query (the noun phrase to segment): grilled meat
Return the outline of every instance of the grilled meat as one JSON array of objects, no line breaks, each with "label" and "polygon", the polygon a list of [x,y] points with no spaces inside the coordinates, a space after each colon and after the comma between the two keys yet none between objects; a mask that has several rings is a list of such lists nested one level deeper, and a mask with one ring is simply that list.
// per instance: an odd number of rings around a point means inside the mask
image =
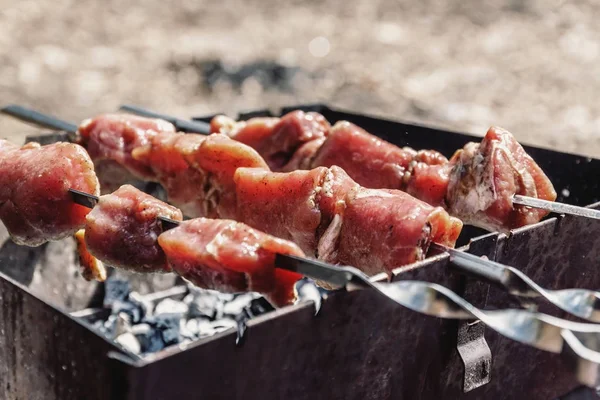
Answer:
[{"label": "grilled meat", "polygon": [[133,159],[131,154],[133,149],[146,145],[151,138],[160,132],[175,132],[174,126],[164,120],[144,118],[126,114],[105,114],[82,122],[78,129],[79,143],[85,147],[96,166],[103,191],[111,192],[122,185],[140,179],[154,181],[155,177],[148,166]]},{"label": "grilled meat", "polygon": [[139,272],[171,272],[164,253],[158,244],[157,239],[162,232],[162,226],[157,218],[161,216],[177,220],[183,220],[181,211],[129,185],[124,185],[112,194],[101,196],[97,205],[87,216],[85,228],[85,242],[90,253],[99,259],[111,266]]},{"label": "grilled meat", "polygon": [[556,200],[556,193],[550,181],[540,168],[508,131],[492,126],[480,144],[470,143],[456,153],[451,160],[453,166],[449,176],[449,181],[446,199],[450,212],[467,222],[492,230],[504,230],[518,227],[537,222],[546,215],[546,211],[513,204],[512,199],[515,194],[523,195],[552,201]]},{"label": "grilled meat", "polygon": [[306,113],[297,109],[280,118],[255,118],[248,121],[236,122],[223,116],[215,117],[211,123],[211,130],[215,132],[224,133],[233,139],[254,148],[265,160],[271,169],[277,171],[281,170],[288,164],[299,148],[305,144],[325,137],[330,129],[330,124],[321,114],[312,112]]},{"label": "grilled meat", "polygon": [[[432,205],[445,207],[451,214],[470,224],[494,231],[504,231],[540,221],[548,212],[512,204],[512,195],[519,194],[554,201],[556,194],[548,178],[509,132],[493,126],[480,144],[469,143],[449,161],[440,153],[430,150],[415,151],[409,148],[399,148],[372,135],[355,125],[345,121],[337,122],[328,132],[313,136],[314,128],[309,128],[305,136],[311,138],[301,144],[293,154],[284,151],[280,154],[289,154],[288,160],[277,163],[278,170],[286,171],[336,166],[343,168],[357,183],[369,188],[398,189]],[[212,128],[218,127],[221,132],[228,132],[234,138],[239,138],[256,149],[261,149],[271,136],[285,137],[286,133],[293,138],[300,137],[299,130],[305,127],[301,124],[281,124],[291,113],[278,120],[256,118],[244,123],[238,123],[216,116]],[[280,126],[279,131],[275,132],[276,126]],[[270,153],[275,151],[271,145]]]},{"label": "grilled meat", "polygon": [[58,240],[72,235],[84,226],[89,209],[74,203],[67,189],[71,188],[93,194],[99,194],[99,184],[92,161],[84,149],[79,145],[67,143],[58,143],[42,147],[36,143],[29,143],[20,148],[0,139],[0,216],[15,243],[30,246],[38,246],[50,240]]},{"label": "grilled meat", "polygon": [[133,150],[134,159],[151,169],[159,182],[166,188],[169,200],[183,209],[186,215],[193,217],[230,218],[235,219],[237,207],[233,178],[236,168],[244,167],[269,168],[256,151],[223,135],[215,134],[208,136],[164,133],[157,135],[150,140],[148,145]]},{"label": "grilled meat", "polygon": [[274,306],[281,306],[292,303],[295,298],[294,283],[302,277],[298,274],[274,267],[276,253],[305,256],[295,244],[258,231],[244,224],[229,220],[214,220],[199,218],[183,222],[179,226],[160,235],[158,239],[160,245],[166,253],[169,264],[174,271],[187,280],[200,287],[227,292],[253,291],[262,293]]},{"label": "grilled meat", "polygon": [[265,170],[241,168],[236,171],[235,178],[239,210],[238,219],[258,229],[295,242],[305,253],[331,263],[353,265],[370,275],[423,259],[431,242],[453,247],[462,228],[461,220],[451,217],[441,207],[433,207],[400,191],[367,189],[360,186],[339,167],[326,168],[322,167],[307,171],[297,171],[289,173],[276,173]]}]

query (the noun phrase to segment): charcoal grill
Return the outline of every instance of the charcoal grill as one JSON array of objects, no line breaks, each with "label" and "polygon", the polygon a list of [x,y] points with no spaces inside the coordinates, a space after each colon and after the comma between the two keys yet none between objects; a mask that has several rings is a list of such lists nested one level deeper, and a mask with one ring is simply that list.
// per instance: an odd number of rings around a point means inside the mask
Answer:
[{"label": "charcoal grill", "polygon": [[[236,331],[230,330],[185,346],[172,347],[142,359],[96,333],[86,319],[70,315],[86,315],[80,309],[97,305],[101,288],[70,275],[64,278],[79,289],[68,295],[59,291],[40,294],[45,284],[36,282],[32,267],[52,259],[47,253],[61,250],[62,242],[35,249],[22,249],[7,242],[0,249],[0,340],[0,399],[185,399],[280,398],[303,399],[473,399],[480,398],[579,399],[596,398],[595,391],[581,386],[559,356],[514,343],[475,323],[462,323],[423,316],[391,304],[370,291],[340,292],[326,298],[317,317],[311,303],[298,304],[249,320],[244,344],[236,347]],[[555,217],[516,231],[509,236],[489,233],[470,227],[464,230],[458,243],[468,251],[519,268],[543,286],[552,289],[575,287],[597,289],[600,277],[595,261],[600,259],[600,221],[568,217]],[[397,145],[436,149],[447,155],[477,137],[443,130],[360,115],[318,104],[290,107],[280,112],[301,109],[321,112],[329,121],[348,120]],[[524,146],[554,183],[561,201],[584,206],[600,201],[597,177],[600,160]],[[395,270],[394,280],[415,279],[442,284],[480,307],[498,308],[515,305],[514,300],[498,289],[463,276],[448,268],[448,256],[441,256]],[[136,285],[148,291],[175,284],[172,278],[136,278]],[[240,119],[273,114],[264,109],[241,114]],[[563,317],[568,317],[542,303],[541,311]]]}]

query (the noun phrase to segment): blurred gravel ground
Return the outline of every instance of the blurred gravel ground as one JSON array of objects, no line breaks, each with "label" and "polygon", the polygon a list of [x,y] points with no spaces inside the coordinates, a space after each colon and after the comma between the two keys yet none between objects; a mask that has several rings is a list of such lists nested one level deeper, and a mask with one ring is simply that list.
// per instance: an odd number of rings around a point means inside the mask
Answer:
[{"label": "blurred gravel ground", "polygon": [[[280,2],[275,0],[167,1],[84,1],[45,0],[31,1],[0,0],[0,103],[22,103],[77,121],[100,112],[115,110],[121,102],[131,102],[183,116],[223,111],[231,113],[261,107],[276,107],[304,102],[323,101],[352,110],[434,125],[483,135],[490,124],[500,125],[514,132],[523,142],[600,157],[600,102],[597,95],[600,88],[600,1],[564,1],[547,0],[515,1],[440,0],[404,1],[313,0]],[[224,81],[209,89],[198,66],[209,60],[219,60],[230,70],[253,62],[270,61],[301,69],[288,88],[264,88],[256,78],[248,78],[238,88]],[[18,140],[33,129],[0,117],[0,137]]]}]

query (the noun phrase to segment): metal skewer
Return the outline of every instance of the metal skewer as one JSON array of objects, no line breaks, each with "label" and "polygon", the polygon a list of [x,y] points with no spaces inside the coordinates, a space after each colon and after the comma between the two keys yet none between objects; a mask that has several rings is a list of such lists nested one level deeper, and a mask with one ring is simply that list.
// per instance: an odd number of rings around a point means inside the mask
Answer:
[{"label": "metal skewer", "polygon": [[145,117],[162,119],[167,121],[174,125],[178,130],[191,133],[195,133],[207,135],[210,134],[210,124],[200,121],[193,121],[182,119],[167,115],[154,112],[135,105],[121,105],[119,110]]},{"label": "metal skewer", "polygon": [[389,283],[372,282],[366,275],[356,268],[348,267],[334,267],[324,263],[293,256],[276,256],[276,263],[278,267],[294,271],[318,280],[324,280],[343,286],[370,288],[400,305],[420,313],[446,319],[478,319],[490,328],[508,338],[545,351],[561,354],[570,364],[574,362],[579,382],[592,387],[596,387],[599,377],[600,355],[600,325],[574,322],[531,311],[515,309],[493,310],[480,310],[447,288],[436,284],[418,281],[401,281]]},{"label": "metal skewer", "polygon": [[505,288],[512,295],[531,298],[541,297],[560,309],[583,319],[595,322],[600,322],[600,292],[586,289],[574,289],[552,290],[542,288],[524,273],[513,267],[507,266],[494,261],[484,259],[472,254],[450,248],[434,243],[431,248],[450,254],[450,263],[464,272]]}]

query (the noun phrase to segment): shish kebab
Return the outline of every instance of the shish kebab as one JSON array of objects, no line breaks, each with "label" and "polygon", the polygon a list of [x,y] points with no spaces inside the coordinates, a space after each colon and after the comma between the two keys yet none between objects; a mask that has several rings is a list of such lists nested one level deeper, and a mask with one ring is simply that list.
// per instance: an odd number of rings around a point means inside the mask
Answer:
[{"label": "shish kebab", "polygon": [[[509,288],[513,294],[529,296],[536,296],[541,295],[560,308],[583,318],[598,318],[595,311],[598,295],[593,292],[576,290],[548,291],[541,288],[518,270],[488,261],[484,261],[474,256],[465,253],[454,251],[442,246],[437,246],[437,248],[451,253],[451,258],[454,265],[458,266],[464,270],[480,277],[484,277],[493,282]],[[234,144],[226,138],[221,138],[222,144],[226,143],[226,148]],[[369,270],[360,263],[356,265],[371,273],[378,272],[380,270]],[[411,253],[424,255],[426,248]],[[177,175],[183,178],[184,183],[190,182],[184,175]],[[392,267],[388,266],[383,269],[389,271]],[[188,138],[193,138],[193,135],[183,135]],[[208,147],[214,151],[215,145]],[[361,228],[359,235],[365,231]],[[574,303],[573,298],[579,299]],[[167,160],[168,157],[161,157]],[[205,155],[210,159],[210,155]],[[396,266],[400,264],[390,264]],[[371,227],[367,226],[367,230]]]},{"label": "shish kebab", "polygon": [[[390,271],[394,268],[424,259],[431,242],[453,248],[463,224],[440,207],[433,207],[401,191],[367,189],[358,185],[339,168],[335,167],[285,173],[270,172],[265,162],[255,150],[222,134],[206,136],[164,132],[160,134],[148,127],[166,122],[119,115],[109,118],[83,125],[87,130],[80,132],[81,142],[87,149],[98,171],[99,180],[104,183],[101,171],[108,170],[97,166],[128,166],[130,171],[141,179],[158,181],[167,191],[169,200],[190,217],[233,219],[280,238],[294,242],[309,256],[335,264],[353,265],[370,275]],[[119,151],[109,152],[108,140],[116,143]]]},{"label": "shish kebab", "polygon": [[[445,207],[450,214],[461,219],[464,223],[502,232],[538,221],[549,212],[561,213],[600,220],[600,211],[556,202],[556,194],[550,182],[508,131],[497,127],[491,127],[480,144],[469,143],[449,160],[441,154],[433,150],[416,151],[408,147],[400,148],[377,137],[350,123],[342,121],[331,127],[322,115],[312,112],[293,111],[280,118],[270,117],[259,117],[237,122],[223,115],[214,117],[210,124],[199,121],[189,121],[157,113],[133,105],[123,105],[120,110],[139,115],[166,120],[182,131],[206,134],[221,132],[254,148],[266,159],[273,170],[307,169],[313,167],[339,165],[356,181],[366,187],[400,189],[432,205]],[[471,179],[488,180],[487,189],[476,191],[460,182]],[[288,154],[289,163],[281,165],[282,154]],[[496,179],[486,178],[486,173]]]},{"label": "shish kebab", "polygon": [[[285,269],[301,270],[314,277],[343,285],[350,283],[371,288],[396,303],[423,314],[452,319],[477,319],[506,337],[546,351],[561,354],[571,366],[574,361],[578,380],[587,385],[595,384],[600,354],[594,346],[588,348],[585,343],[596,343],[600,332],[598,325],[573,322],[526,310],[479,310],[447,288],[438,285],[416,281],[403,281],[392,283],[376,283],[354,268],[339,268],[304,258],[300,249],[292,243],[264,234],[237,222],[202,218],[181,222],[181,211],[130,186],[124,185],[114,193],[98,198],[99,184],[90,158],[80,146],[66,142],[42,147],[34,142],[20,148],[0,140],[0,169],[11,179],[4,182],[2,195],[13,192],[9,199],[1,198],[0,211],[11,211],[1,215],[4,222],[25,224],[35,232],[37,241],[63,238],[84,227],[84,248],[116,266],[141,272],[175,272],[201,287],[229,291],[252,290],[263,292],[275,305],[287,305],[294,299],[293,283],[301,276]],[[39,218],[30,219],[36,212]]]}]

